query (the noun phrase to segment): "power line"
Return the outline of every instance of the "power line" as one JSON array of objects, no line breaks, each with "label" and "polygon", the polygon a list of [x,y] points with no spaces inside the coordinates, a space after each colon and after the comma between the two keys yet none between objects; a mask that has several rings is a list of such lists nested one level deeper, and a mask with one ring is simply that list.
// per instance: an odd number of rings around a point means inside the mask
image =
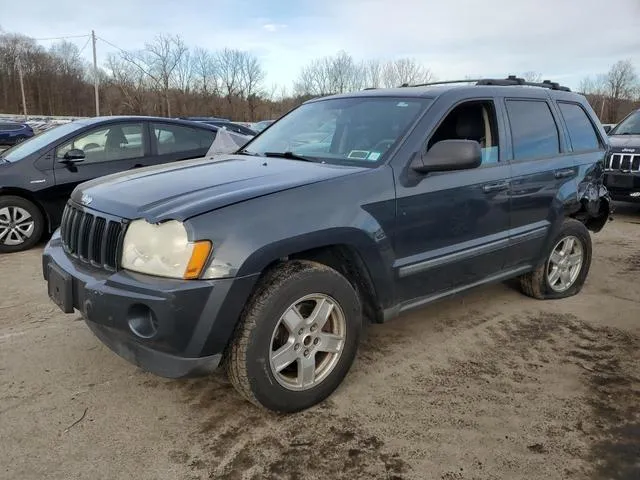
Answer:
[{"label": "power line", "polygon": [[86,48],[91,40],[91,36],[89,36],[89,37],[84,45],[79,51],[78,55],[80,56],[82,53]]},{"label": "power line", "polygon": [[110,42],[101,37],[99,37],[97,36],[96,38],[102,41],[112,47],[115,48],[121,52],[127,54],[127,53],[125,50]]},{"label": "power line", "polygon": [[83,38],[90,37],[90,35],[77,35],[73,36],[62,36],[58,37],[40,38],[36,38],[32,40],[38,41],[59,40],[61,40],[73,38]]}]

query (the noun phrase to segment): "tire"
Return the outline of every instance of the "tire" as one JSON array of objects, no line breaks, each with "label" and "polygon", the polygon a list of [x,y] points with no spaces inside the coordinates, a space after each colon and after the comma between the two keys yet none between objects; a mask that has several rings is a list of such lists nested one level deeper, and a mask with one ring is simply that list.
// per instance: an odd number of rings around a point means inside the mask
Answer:
[{"label": "tire", "polygon": [[30,249],[41,239],[45,225],[44,218],[39,208],[33,203],[25,198],[14,196],[0,196],[0,253],[11,253]]},{"label": "tire", "polygon": [[[565,298],[575,295],[581,291],[589,271],[592,258],[592,244],[589,231],[580,221],[573,219],[566,219],[558,232],[548,246],[544,262],[534,270],[520,277],[521,290],[525,295],[538,299],[556,299]],[[578,254],[576,248],[581,248],[582,258],[576,274],[573,273],[572,256],[576,258]],[[566,240],[573,240],[573,248],[569,253],[569,258],[563,259],[568,255],[561,252],[569,245]],[[563,282],[562,273],[553,275],[554,271],[562,272],[562,268],[566,268],[568,277],[571,282]],[[557,267],[554,261],[559,258],[568,263]],[[555,251],[559,255],[554,255]]]},{"label": "tire", "polygon": [[[320,402],[329,396],[339,385],[348,372],[354,360],[362,328],[362,309],[359,297],[350,282],[338,272],[324,265],[308,261],[290,261],[278,267],[265,276],[245,308],[225,357],[226,370],[232,384],[244,398],[256,405],[273,411],[287,413],[303,410]],[[334,304],[325,326],[314,331],[309,310],[327,306]],[[273,355],[275,351],[283,352],[285,348],[295,359],[278,373]],[[314,366],[314,377],[318,382],[307,386],[298,384],[303,364]],[[291,308],[297,304],[301,317],[292,313]],[[338,332],[333,338],[326,335],[331,328]],[[332,345],[329,340],[339,338],[342,333],[342,341]],[[341,347],[340,353],[329,353],[323,350],[336,350]],[[297,325],[294,329],[286,325]],[[300,335],[300,324],[304,332]],[[342,325],[342,329],[333,328]]]}]

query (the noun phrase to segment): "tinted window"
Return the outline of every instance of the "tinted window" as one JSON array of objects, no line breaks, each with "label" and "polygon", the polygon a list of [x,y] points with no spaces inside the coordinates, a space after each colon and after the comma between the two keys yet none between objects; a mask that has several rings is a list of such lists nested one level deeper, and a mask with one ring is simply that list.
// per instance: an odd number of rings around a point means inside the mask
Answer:
[{"label": "tinted window", "polygon": [[208,150],[215,138],[215,132],[210,130],[198,129],[178,125],[162,124],[153,124],[153,128],[158,148],[158,154],[165,154],[187,152],[204,149]]},{"label": "tinted window", "polygon": [[549,157],[559,153],[559,137],[557,128],[550,109],[546,102],[521,100],[507,100],[507,110],[511,127],[514,152],[514,159],[521,160]]},{"label": "tinted window", "polygon": [[559,102],[559,106],[567,126],[573,150],[577,152],[582,151],[597,150],[600,145],[593,126],[584,110],[579,105]]},{"label": "tinted window", "polygon": [[59,147],[56,152],[57,158],[62,158],[70,149],[81,149],[85,155],[84,163],[90,163],[144,157],[144,149],[142,141],[142,123],[135,124],[117,124],[91,130],[76,137]]}]

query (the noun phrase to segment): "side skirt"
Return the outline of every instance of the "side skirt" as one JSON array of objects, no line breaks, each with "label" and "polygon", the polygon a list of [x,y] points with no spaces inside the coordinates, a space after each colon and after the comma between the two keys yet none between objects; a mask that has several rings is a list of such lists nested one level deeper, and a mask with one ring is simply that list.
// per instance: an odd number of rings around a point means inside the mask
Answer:
[{"label": "side skirt", "polygon": [[441,292],[412,300],[407,301],[390,308],[384,310],[383,315],[383,321],[386,322],[398,316],[402,313],[420,308],[439,300],[460,294],[470,289],[483,285],[501,282],[508,279],[516,277],[525,273],[532,269],[532,265],[526,265],[508,270],[473,283],[457,287],[453,289]]}]

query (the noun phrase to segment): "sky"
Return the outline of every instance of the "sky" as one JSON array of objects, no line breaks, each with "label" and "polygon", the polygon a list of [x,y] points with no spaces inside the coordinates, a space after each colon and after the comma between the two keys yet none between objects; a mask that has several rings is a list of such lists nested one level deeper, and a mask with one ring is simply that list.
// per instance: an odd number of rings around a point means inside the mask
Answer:
[{"label": "sky", "polygon": [[[189,46],[216,49],[227,47],[250,51],[258,57],[267,73],[266,85],[278,84],[290,87],[303,66],[313,59],[345,50],[357,60],[412,57],[429,67],[439,80],[460,79],[466,76],[499,77],[531,71],[541,72],[543,77],[576,88],[585,76],[605,73],[617,60],[630,59],[640,75],[640,0],[274,0],[111,0],[104,2],[89,2],[81,0],[31,0],[27,3],[9,1],[0,10],[0,28],[7,32],[20,33],[39,39],[88,34],[93,28],[99,37],[125,50],[138,50],[159,33],[180,34]],[[118,50],[99,40],[97,48],[99,62]],[[92,58],[89,44],[81,53],[88,61]],[[86,45],[86,38],[70,39],[81,48]],[[52,40],[41,40],[42,45],[49,46]]]}]

